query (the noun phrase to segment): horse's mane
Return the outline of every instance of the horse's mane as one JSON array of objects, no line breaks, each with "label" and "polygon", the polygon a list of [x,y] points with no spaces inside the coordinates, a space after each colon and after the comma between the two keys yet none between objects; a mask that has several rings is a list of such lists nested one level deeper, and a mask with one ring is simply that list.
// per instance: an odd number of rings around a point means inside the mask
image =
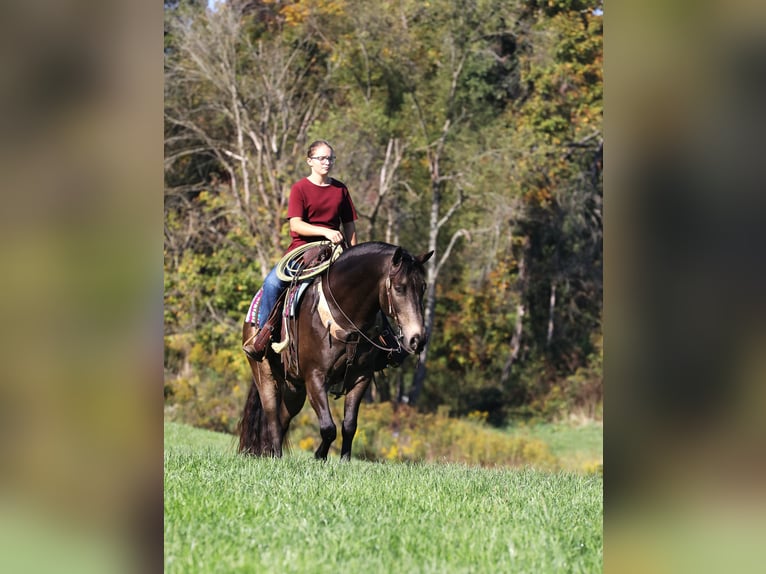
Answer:
[{"label": "horse's mane", "polygon": [[[354,266],[367,259],[375,257],[391,257],[399,246],[383,242],[375,241],[366,242],[360,243],[344,251],[338,258],[333,265],[339,268],[343,268],[347,266]],[[403,255],[403,260],[408,267],[414,264],[418,268],[423,269],[422,264],[405,249],[401,247]]]},{"label": "horse's mane", "polygon": [[[383,242],[373,241],[358,244],[344,251],[338,259],[338,261],[345,257],[367,256],[376,254],[391,255],[399,246]],[[413,255],[403,247],[401,247],[405,260],[412,260],[417,261]]]},{"label": "horse's mane", "polygon": [[372,261],[382,259],[394,252],[396,246],[381,242],[364,242],[351,247],[343,251],[339,257],[332,264],[332,269],[340,271],[347,269],[350,270],[357,270],[361,267],[366,268]]},{"label": "horse's mane", "polygon": [[344,251],[341,257],[344,258],[348,257],[367,256],[374,254],[387,254],[394,251],[397,247],[397,246],[382,242],[374,241],[360,243]]}]

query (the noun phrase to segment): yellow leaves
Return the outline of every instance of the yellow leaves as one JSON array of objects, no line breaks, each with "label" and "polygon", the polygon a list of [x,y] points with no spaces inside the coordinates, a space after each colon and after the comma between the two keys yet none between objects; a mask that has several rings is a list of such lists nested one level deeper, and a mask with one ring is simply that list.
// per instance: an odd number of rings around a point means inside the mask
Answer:
[{"label": "yellow leaves", "polygon": [[286,5],[280,10],[280,14],[284,17],[286,26],[298,26],[306,22],[313,13],[330,16],[337,16],[344,13],[346,6],[346,2],[342,0],[307,0],[309,1],[297,2]]},{"label": "yellow leaves", "polygon": [[321,11],[329,15],[337,16],[341,15],[345,12],[346,8],[346,4],[345,0],[326,0],[317,2],[317,4],[320,8]]},{"label": "yellow leaves", "polygon": [[296,420],[297,424],[302,425],[306,425],[311,424],[311,418],[310,414],[306,411],[303,412],[303,413],[298,416]]},{"label": "yellow leaves", "polygon": [[189,360],[192,362],[202,362],[206,358],[207,354],[203,346],[199,343],[195,343],[192,347],[188,355]]},{"label": "yellow leaves", "polygon": [[308,17],[310,13],[310,8],[307,3],[294,3],[286,6],[279,11],[284,18],[285,22],[288,26],[296,26],[302,24]]},{"label": "yellow leaves", "polygon": [[484,411],[472,411],[466,417],[468,421],[480,424],[485,424],[488,418],[488,412]]},{"label": "yellow leaves", "polygon": [[603,475],[603,460],[590,460],[582,464],[581,471],[585,474]]},{"label": "yellow leaves", "polygon": [[539,465],[552,467],[556,461],[555,457],[550,452],[546,444],[538,440],[530,440],[524,444],[521,450],[522,457],[524,460],[537,461]]},{"label": "yellow leaves", "polygon": [[418,460],[422,459],[423,447],[423,443],[420,439],[416,438],[410,440],[407,436],[404,442],[397,442],[388,447],[384,446],[380,449],[382,455],[385,460],[392,461]]},{"label": "yellow leaves", "polygon": [[193,400],[195,396],[195,393],[193,381],[185,377],[178,377],[169,384],[175,402],[187,402]]},{"label": "yellow leaves", "polygon": [[382,447],[381,452],[383,456],[386,460],[392,461],[393,460],[397,460],[399,456],[397,444],[393,444],[390,448]]},{"label": "yellow leaves", "polygon": [[241,353],[239,349],[221,349],[215,354],[210,362],[210,366],[219,373],[228,373],[234,365],[241,362]]},{"label": "yellow leaves", "polygon": [[544,208],[550,207],[552,200],[552,195],[550,189],[543,187],[536,187],[528,190],[524,195],[524,199],[526,203]]},{"label": "yellow leaves", "polygon": [[304,451],[312,451],[316,450],[317,446],[314,438],[308,436],[298,441],[298,448]]},{"label": "yellow leaves", "polygon": [[191,348],[193,337],[190,333],[177,333],[164,336],[164,344],[167,349],[178,352],[185,352]]}]

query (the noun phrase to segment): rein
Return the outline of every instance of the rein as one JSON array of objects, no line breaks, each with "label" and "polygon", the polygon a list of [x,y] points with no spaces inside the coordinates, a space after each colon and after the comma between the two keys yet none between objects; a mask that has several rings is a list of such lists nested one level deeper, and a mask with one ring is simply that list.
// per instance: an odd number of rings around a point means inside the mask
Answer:
[{"label": "rein", "polygon": [[[329,280],[330,268],[328,268],[326,275],[326,290],[334,305],[346,321],[351,325],[352,329],[373,346],[382,351],[387,352],[399,352],[403,350],[401,342],[401,335],[396,338],[397,344],[396,348],[383,346],[378,344],[369,337],[348,317],[336,300],[330,286]],[[398,315],[393,305],[391,294],[391,280],[390,275],[386,279],[386,293],[388,301],[389,310],[393,319],[401,334],[401,328],[398,321]]]}]

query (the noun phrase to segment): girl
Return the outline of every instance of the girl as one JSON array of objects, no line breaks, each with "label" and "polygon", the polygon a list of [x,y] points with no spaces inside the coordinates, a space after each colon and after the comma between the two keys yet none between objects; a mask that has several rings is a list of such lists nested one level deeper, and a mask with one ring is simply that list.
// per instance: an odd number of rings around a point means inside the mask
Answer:
[{"label": "girl", "polygon": [[[329,176],[336,159],[333,148],[327,141],[317,140],[309,146],[306,161],[311,170],[310,174],[293,185],[289,196],[287,217],[289,221],[291,241],[285,254],[306,243],[324,240],[328,240],[335,244],[345,242],[349,247],[357,244],[355,226],[356,212],[347,187],[341,182]],[[257,328],[243,346],[245,353],[255,360],[262,360],[274,326],[265,324],[277,300],[287,285],[278,278],[275,265],[264,281],[257,321]]]}]

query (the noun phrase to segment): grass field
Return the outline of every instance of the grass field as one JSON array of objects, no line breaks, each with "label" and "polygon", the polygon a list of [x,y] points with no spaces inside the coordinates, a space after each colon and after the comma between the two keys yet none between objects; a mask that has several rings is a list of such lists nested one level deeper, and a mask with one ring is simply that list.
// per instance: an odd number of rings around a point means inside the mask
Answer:
[{"label": "grass field", "polygon": [[280,460],[244,458],[235,454],[235,438],[168,422],[165,429],[165,572],[182,574],[224,572],[397,573],[602,572],[602,480],[601,476],[521,470],[491,470],[446,464],[373,463],[356,460],[341,465],[336,457],[323,464],[298,449]]},{"label": "grass field", "polygon": [[560,467],[565,470],[594,472],[598,466],[603,466],[603,424],[590,421],[576,424],[564,423],[541,423],[529,426],[523,425],[509,427],[506,432],[512,435],[540,440],[548,445],[552,454],[558,459]]}]

